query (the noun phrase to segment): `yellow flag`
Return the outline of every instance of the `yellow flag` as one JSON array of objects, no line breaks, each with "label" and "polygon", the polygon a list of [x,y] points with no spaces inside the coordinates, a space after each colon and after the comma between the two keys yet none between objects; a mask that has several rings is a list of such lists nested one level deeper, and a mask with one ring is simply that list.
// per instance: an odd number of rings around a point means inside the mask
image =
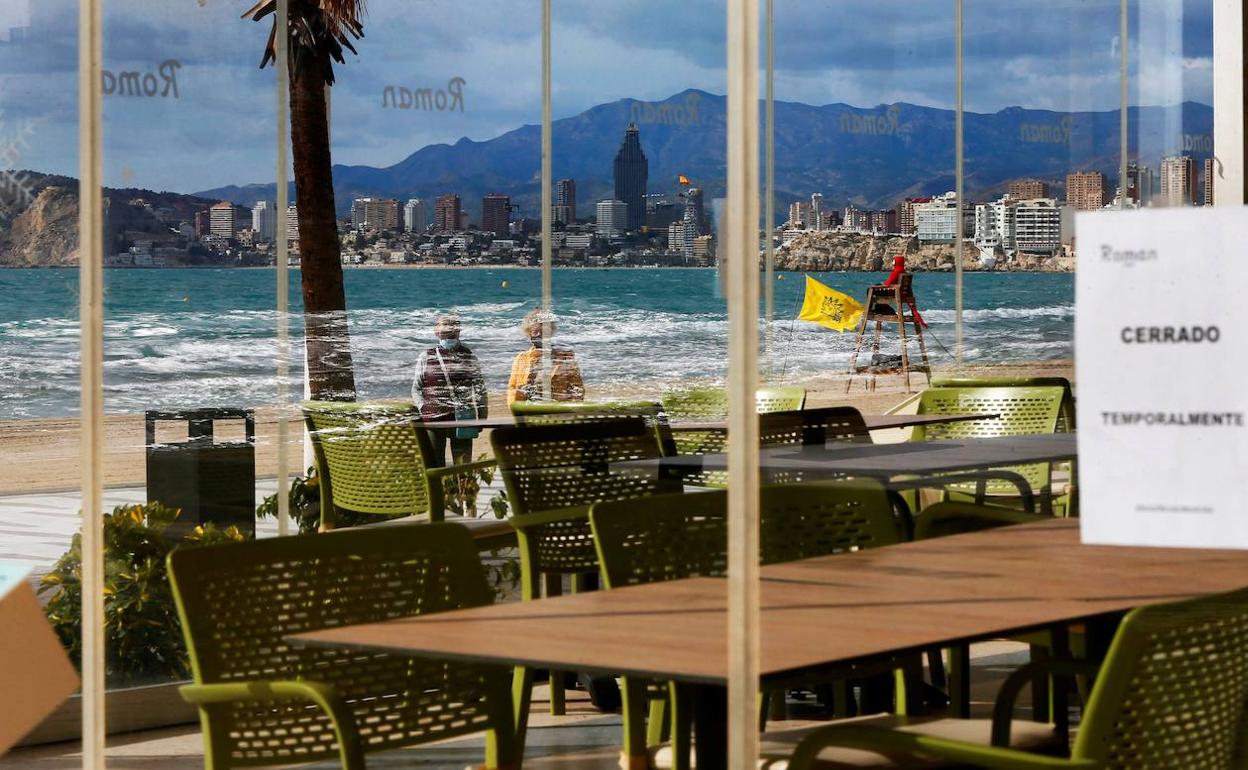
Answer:
[{"label": "yellow flag", "polygon": [[817,323],[834,330],[845,331],[855,327],[864,309],[862,305],[852,298],[825,285],[807,275],[805,287],[805,297],[798,319]]}]

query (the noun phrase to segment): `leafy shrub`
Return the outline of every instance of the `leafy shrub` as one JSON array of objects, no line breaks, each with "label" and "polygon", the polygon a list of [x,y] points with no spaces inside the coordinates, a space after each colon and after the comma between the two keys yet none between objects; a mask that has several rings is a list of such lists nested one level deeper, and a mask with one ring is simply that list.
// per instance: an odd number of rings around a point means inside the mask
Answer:
[{"label": "leafy shrub", "polygon": [[[103,517],[106,662],[106,679],[111,688],[190,678],[189,663],[167,572],[167,556],[174,548],[242,541],[246,537],[234,526],[222,531],[210,524],[195,528],[185,539],[178,540],[166,533],[181,512],[151,501],[144,505],[122,505]],[[75,534],[69,549],[41,581],[38,593],[49,596],[44,610],[73,662],[80,667],[81,653],[82,549],[81,534]]]}]

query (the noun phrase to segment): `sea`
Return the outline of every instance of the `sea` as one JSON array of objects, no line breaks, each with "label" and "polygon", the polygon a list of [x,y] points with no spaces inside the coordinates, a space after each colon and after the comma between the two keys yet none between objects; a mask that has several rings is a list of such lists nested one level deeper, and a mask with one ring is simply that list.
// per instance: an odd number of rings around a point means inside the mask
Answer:
[{"label": "sea", "polygon": [[[260,406],[277,403],[276,270],[260,269],[109,269],[105,271],[105,411],[113,413],[212,406]],[[575,350],[589,390],[626,386],[655,392],[683,383],[723,381],[727,370],[727,321],[722,277],[714,269],[559,268],[552,275],[558,342]],[[449,311],[462,316],[464,341],[476,352],[491,390],[505,389],[513,355],[526,346],[518,324],[540,300],[541,273],[534,269],[355,268],[345,274],[357,385],[361,398],[407,398],[417,355],[431,344],[435,317]],[[0,269],[0,420],[73,416],[80,409],[77,269]],[[1074,276],[1070,273],[965,273],[964,284],[965,360],[969,363],[1014,363],[1073,358]],[[775,320],[763,365],[770,380],[781,381],[845,371],[855,336],[794,319],[804,292],[804,274],[783,271],[775,280]],[[913,280],[921,314],[930,325],[926,339],[934,364],[950,361],[954,340],[954,275],[947,273],[918,273]],[[814,278],[856,298],[885,277],[883,273],[818,273]],[[296,372],[302,366],[299,273],[291,270],[290,323]]]}]

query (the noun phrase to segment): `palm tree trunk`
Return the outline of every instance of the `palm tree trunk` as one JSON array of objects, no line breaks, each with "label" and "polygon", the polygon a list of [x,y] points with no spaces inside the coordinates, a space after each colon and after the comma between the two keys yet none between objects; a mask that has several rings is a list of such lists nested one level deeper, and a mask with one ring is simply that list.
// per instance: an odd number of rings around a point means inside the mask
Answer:
[{"label": "palm tree trunk", "polygon": [[324,75],[317,66],[294,66],[290,67],[291,138],[297,202],[306,351],[311,398],[321,400],[353,401],[356,396],[334,196]]}]

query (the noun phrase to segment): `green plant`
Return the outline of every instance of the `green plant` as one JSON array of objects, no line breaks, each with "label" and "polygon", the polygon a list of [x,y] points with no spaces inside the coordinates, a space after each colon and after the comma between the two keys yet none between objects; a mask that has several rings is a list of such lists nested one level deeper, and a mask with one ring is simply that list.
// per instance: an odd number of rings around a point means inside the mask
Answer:
[{"label": "green plant", "polygon": [[[244,535],[234,526],[222,531],[209,524],[195,528],[181,541],[166,532],[181,512],[151,501],[144,505],[124,505],[103,516],[106,661],[106,676],[109,686],[129,686],[190,676],[187,655],[167,575],[166,556],[175,548],[244,540]],[[81,651],[82,554],[81,534],[75,534],[70,547],[40,583],[39,593],[48,597],[44,610],[72,660],[79,666]]]},{"label": "green plant", "polygon": [[[317,532],[319,527],[320,513],[320,489],[319,480],[314,466],[307,468],[306,475],[293,477],[288,493],[290,516],[297,525],[299,533],[306,534]],[[258,518],[276,518],[278,514],[278,496],[276,492],[266,497],[257,507],[256,514]],[[341,526],[362,522],[344,521]]]}]

